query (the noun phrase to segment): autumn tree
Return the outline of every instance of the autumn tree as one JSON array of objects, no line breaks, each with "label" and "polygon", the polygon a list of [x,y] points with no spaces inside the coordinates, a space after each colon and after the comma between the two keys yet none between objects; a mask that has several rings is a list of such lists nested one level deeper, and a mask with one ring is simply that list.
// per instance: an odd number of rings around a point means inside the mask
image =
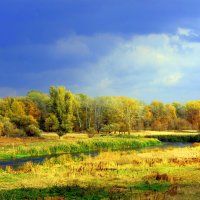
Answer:
[{"label": "autumn tree", "polygon": [[193,128],[199,130],[200,130],[200,100],[196,101],[190,101],[186,103],[186,110],[187,120],[191,123]]},{"label": "autumn tree", "polygon": [[74,98],[72,93],[64,87],[60,86],[56,88],[57,87],[52,86],[51,88],[50,86],[50,107],[51,113],[54,113],[58,120],[59,124],[59,131],[64,132],[71,132],[73,128],[73,104]]}]

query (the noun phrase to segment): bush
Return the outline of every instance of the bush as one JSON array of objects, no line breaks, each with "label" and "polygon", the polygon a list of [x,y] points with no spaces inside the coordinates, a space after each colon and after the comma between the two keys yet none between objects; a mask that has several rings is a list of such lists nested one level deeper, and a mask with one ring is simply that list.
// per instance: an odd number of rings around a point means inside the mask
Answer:
[{"label": "bush", "polygon": [[25,115],[23,116],[13,116],[11,120],[18,128],[24,128],[30,126],[28,125],[32,125],[37,126],[38,124],[36,120],[37,119],[32,118],[34,117],[30,115]]},{"label": "bush", "polygon": [[110,133],[114,130],[113,129],[112,125],[104,125],[101,129],[101,131],[106,133]]},{"label": "bush", "polygon": [[25,130],[27,136],[40,136],[41,132],[41,130],[37,127],[33,125],[29,125]]},{"label": "bush", "polygon": [[0,136],[2,136],[4,131],[4,125],[1,121],[0,123]]},{"label": "bush", "polygon": [[97,135],[97,131],[92,127],[91,127],[87,129],[87,133],[89,138],[93,137],[96,133]]},{"label": "bush", "polygon": [[26,132],[22,129],[19,129],[15,128],[9,135],[9,136],[14,137],[22,137],[26,136]]},{"label": "bush", "polygon": [[6,136],[4,135],[9,136],[13,135],[14,132],[16,128],[14,125],[15,124],[13,124],[9,121],[5,121],[4,123],[3,134],[1,135]]},{"label": "bush", "polygon": [[22,129],[18,129],[15,124],[11,122],[9,118],[3,117],[1,117],[0,120],[0,136],[4,136],[19,137],[24,136],[26,135],[24,130]]}]

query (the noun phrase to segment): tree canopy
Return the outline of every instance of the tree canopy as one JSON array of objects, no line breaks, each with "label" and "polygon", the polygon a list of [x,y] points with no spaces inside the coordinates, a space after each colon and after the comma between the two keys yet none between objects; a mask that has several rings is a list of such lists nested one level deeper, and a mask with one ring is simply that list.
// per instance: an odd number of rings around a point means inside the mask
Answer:
[{"label": "tree canopy", "polygon": [[53,132],[57,132],[60,134],[68,133],[73,131],[77,132],[88,131],[109,133],[137,131],[140,130],[156,130],[160,131],[165,130],[169,130],[200,129],[200,100],[186,102],[185,104],[174,102],[170,104],[165,104],[159,101],[154,101],[149,104],[146,104],[136,99],[123,96],[104,96],[92,98],[84,94],[74,94],[69,90],[62,86],[56,87],[51,85],[48,95],[39,91],[29,91],[25,97],[8,97],[0,99],[0,135],[17,136],[30,136],[39,135],[41,131]]}]

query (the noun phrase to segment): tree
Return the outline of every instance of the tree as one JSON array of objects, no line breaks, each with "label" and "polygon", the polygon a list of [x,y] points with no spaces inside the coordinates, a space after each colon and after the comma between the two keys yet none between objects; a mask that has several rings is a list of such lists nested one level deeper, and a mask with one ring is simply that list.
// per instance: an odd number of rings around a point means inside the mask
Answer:
[{"label": "tree", "polygon": [[76,128],[81,131],[83,130],[87,130],[93,125],[94,117],[94,100],[88,96],[84,94],[78,94],[76,95],[75,96],[75,105],[76,107],[74,109],[75,114],[74,114],[76,118],[75,126],[79,128]]},{"label": "tree", "polygon": [[[45,130],[45,125],[44,125],[46,117],[48,117],[50,110],[48,106],[49,106],[50,96],[46,94],[39,91],[33,90],[29,92],[28,91],[26,98],[27,101],[31,101],[35,104],[34,105],[33,107],[32,104],[29,110],[29,114],[33,116],[38,119],[39,119],[39,124],[41,129],[44,130]],[[39,109],[39,113],[38,111]]]},{"label": "tree", "polygon": [[169,130],[173,130],[175,129],[175,125],[177,117],[176,113],[176,109],[173,105],[169,104],[166,104],[165,107],[166,112],[165,117],[163,117],[167,123],[166,131],[167,129]]},{"label": "tree", "polygon": [[193,128],[199,130],[200,130],[200,100],[196,101],[190,101],[186,103],[186,110],[187,120],[191,123]]},{"label": "tree", "polygon": [[37,105],[38,108],[43,112],[47,112],[47,109],[50,98],[47,94],[41,92],[39,91],[33,90],[28,92],[26,97]]},{"label": "tree", "polygon": [[146,107],[145,105],[143,116],[144,126],[146,129],[150,129],[151,125],[153,121],[153,114],[151,110],[151,108],[148,104]]},{"label": "tree", "polygon": [[74,98],[72,93],[64,87],[60,86],[56,88],[57,87],[52,86],[51,88],[50,86],[50,108],[51,112],[55,114],[58,120],[59,124],[59,131],[64,132],[71,132],[73,128],[73,104]]},{"label": "tree", "polygon": [[119,123],[123,124],[123,127],[121,124],[121,126],[125,132],[129,132],[129,134],[131,130],[135,130],[138,129],[138,125],[141,120],[142,116],[141,117],[143,110],[143,104],[139,101],[138,100],[126,97],[118,97],[118,106],[119,118],[121,118],[119,121]]},{"label": "tree", "polygon": [[55,132],[59,130],[59,122],[57,118],[54,114],[50,114],[49,117],[48,116],[45,120],[45,130],[51,132]]},{"label": "tree", "polygon": [[174,102],[171,104],[175,107],[176,111],[176,114],[177,118],[186,119],[186,106],[178,102]]},{"label": "tree", "polygon": [[25,107],[24,103],[20,101],[15,99],[15,101],[14,99],[11,105],[11,109],[13,114],[20,116],[26,115],[25,114]]}]

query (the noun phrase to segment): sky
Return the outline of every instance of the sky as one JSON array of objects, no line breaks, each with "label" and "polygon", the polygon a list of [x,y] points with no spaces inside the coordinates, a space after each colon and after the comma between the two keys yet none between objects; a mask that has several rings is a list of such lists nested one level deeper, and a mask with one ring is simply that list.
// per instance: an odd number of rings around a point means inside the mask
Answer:
[{"label": "sky", "polygon": [[139,99],[145,102],[150,102],[154,99],[165,102],[172,102],[176,101],[185,102],[189,100],[200,99],[200,26],[200,0],[74,0],[0,0],[0,97],[25,95],[29,90],[37,90],[48,93],[49,87],[63,85],[74,93],[84,93],[90,96],[126,96]]}]

